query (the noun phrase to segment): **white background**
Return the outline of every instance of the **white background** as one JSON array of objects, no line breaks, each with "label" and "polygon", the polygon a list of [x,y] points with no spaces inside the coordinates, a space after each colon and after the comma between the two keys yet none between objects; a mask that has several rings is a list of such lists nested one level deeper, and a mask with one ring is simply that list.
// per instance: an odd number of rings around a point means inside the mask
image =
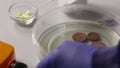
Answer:
[{"label": "white background", "polygon": [[[18,0],[0,0],[0,40],[8,43],[13,45],[15,49],[16,60],[17,59],[19,61],[21,61],[27,64],[29,68],[35,68],[39,61],[37,54],[37,52],[34,45],[33,44],[31,35],[32,29],[31,31],[32,27],[31,29],[21,27],[15,24],[13,20],[10,19],[8,13],[8,9],[10,5],[11,4],[16,1],[20,1]],[[118,14],[119,16],[120,14],[120,0],[89,0],[89,4],[90,4],[101,7],[108,10],[108,11],[112,11]],[[35,0],[33,0],[34,2],[41,3],[40,0],[39,1]]]}]

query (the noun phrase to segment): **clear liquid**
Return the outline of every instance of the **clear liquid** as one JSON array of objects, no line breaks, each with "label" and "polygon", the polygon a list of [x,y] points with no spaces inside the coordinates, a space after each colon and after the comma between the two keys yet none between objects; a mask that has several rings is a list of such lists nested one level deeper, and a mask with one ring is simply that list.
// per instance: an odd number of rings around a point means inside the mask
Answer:
[{"label": "clear liquid", "polygon": [[[67,22],[65,23],[56,25],[48,29],[41,34],[41,36],[40,36],[38,41],[39,41],[40,46],[44,47],[46,51],[50,52],[55,48],[60,45],[63,41],[67,40],[74,41],[72,38],[72,35],[77,32],[82,32],[86,34],[90,32],[96,32],[100,34],[101,40],[102,41],[106,44],[107,47],[109,47],[113,46],[117,44],[120,38],[118,34],[109,28],[104,27],[99,24],[95,24],[87,22],[86,23],[84,22],[85,23],[75,22]],[[86,42],[86,44],[91,44],[91,41],[87,41],[89,42]]]},{"label": "clear liquid", "polygon": [[31,17],[27,19],[22,20],[24,19],[20,19],[16,18],[15,20],[18,24],[23,25],[30,25],[30,24],[34,22],[32,21],[34,21],[36,17],[34,16]]}]

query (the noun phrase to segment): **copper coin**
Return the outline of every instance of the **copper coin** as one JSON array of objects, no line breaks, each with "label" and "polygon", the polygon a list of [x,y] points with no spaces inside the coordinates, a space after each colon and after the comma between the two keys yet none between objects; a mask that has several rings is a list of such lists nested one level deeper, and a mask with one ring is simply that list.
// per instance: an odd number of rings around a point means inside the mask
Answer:
[{"label": "copper coin", "polygon": [[87,36],[83,33],[79,32],[74,34],[73,35],[72,37],[74,41],[85,42],[87,40]]},{"label": "copper coin", "polygon": [[99,41],[96,41],[92,42],[92,45],[95,46],[105,46],[105,44],[103,42]]},{"label": "copper coin", "polygon": [[96,32],[90,32],[90,34],[89,32],[87,36],[88,38],[88,39],[92,41],[96,41],[100,39],[100,35]]}]

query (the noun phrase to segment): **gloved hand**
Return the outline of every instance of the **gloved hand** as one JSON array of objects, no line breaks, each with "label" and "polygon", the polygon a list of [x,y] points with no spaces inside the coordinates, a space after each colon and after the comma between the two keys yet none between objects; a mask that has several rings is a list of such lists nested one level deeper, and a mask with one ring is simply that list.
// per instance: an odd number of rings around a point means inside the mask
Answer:
[{"label": "gloved hand", "polygon": [[70,41],[64,41],[62,44],[51,53],[38,64],[37,68],[118,68],[118,61],[116,59],[116,55],[117,57],[116,53],[117,47],[108,48],[104,47],[97,47],[88,45],[83,43]]},{"label": "gloved hand", "polygon": [[[119,66],[119,62],[120,58],[118,55],[120,54],[120,52],[118,52],[118,48],[120,47],[116,46],[115,47],[107,48],[101,48],[97,50],[96,51],[94,54],[93,58],[93,62],[92,65],[93,63],[93,68],[120,68]],[[120,46],[120,45],[119,44],[119,46]]]}]

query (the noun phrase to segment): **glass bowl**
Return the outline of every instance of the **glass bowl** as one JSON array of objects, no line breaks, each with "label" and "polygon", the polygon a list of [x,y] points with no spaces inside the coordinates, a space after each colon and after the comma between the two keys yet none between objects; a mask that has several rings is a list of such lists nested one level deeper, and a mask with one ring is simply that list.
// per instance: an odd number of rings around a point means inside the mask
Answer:
[{"label": "glass bowl", "polygon": [[[35,4],[34,4],[30,2],[17,2],[19,3],[15,3],[11,5],[8,11],[9,12],[9,16],[17,23],[21,25],[23,25],[27,26],[31,24],[31,22],[32,24],[35,19],[36,19],[38,10],[33,8],[36,8]],[[34,9],[34,11],[30,11],[33,9]]]},{"label": "glass bowl", "polygon": [[[106,44],[106,47],[111,47],[117,45],[118,42],[120,38],[120,32],[119,28],[120,28],[119,22],[120,18],[116,15],[113,13],[105,11],[102,9],[97,9],[97,7],[92,7],[88,5],[83,5],[73,4],[71,5],[67,5],[60,7],[54,9],[50,11],[43,16],[39,18],[39,19],[35,25],[33,29],[32,36],[32,37],[34,44],[37,48],[40,59],[40,60],[46,56],[47,54],[53,50],[58,46],[64,41],[66,40],[70,40],[73,41],[72,36],[74,33],[78,32],[82,32],[86,34],[88,34],[90,32],[96,32],[100,34],[101,40],[102,41]],[[89,44],[91,44],[91,42],[86,43]]]}]

